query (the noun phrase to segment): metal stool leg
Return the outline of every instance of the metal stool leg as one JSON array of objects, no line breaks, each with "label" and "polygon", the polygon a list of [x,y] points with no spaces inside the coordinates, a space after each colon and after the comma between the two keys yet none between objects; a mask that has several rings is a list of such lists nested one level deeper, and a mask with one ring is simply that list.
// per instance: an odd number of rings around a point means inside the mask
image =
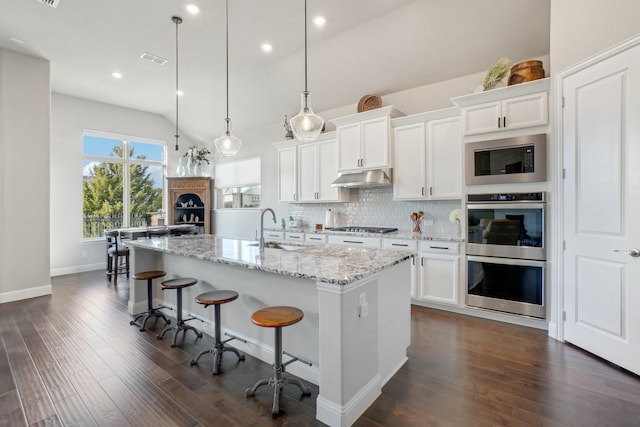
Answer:
[{"label": "metal stool leg", "polygon": [[225,347],[225,343],[234,339],[240,339],[236,337],[232,337],[224,341],[221,340],[221,311],[220,304],[215,304],[214,307],[215,334],[214,347],[210,349],[201,351],[191,362],[191,365],[195,365],[202,355],[211,353],[214,355],[213,362],[212,375],[215,375],[219,373],[219,368],[221,364],[224,351],[234,352],[240,361],[244,361],[246,357],[233,347]]},{"label": "metal stool leg", "polygon": [[[146,331],[146,324],[150,317],[160,318],[159,317],[164,319],[166,326],[172,322],[157,308],[153,308],[152,303],[153,303],[152,282],[153,279],[147,279],[147,286],[148,310],[145,312],[137,314],[135,318],[130,321],[130,325],[138,325],[137,321],[142,317],[143,319],[140,325],[140,331]],[[161,309],[166,307],[162,306]]]},{"label": "metal stool leg", "polygon": [[185,322],[196,318],[192,317],[184,320],[182,314],[182,288],[177,288],[177,321],[175,326],[166,328],[156,337],[161,340],[167,331],[173,330],[174,332],[171,347],[176,347],[176,342],[177,336],[179,331],[183,331],[192,330],[196,335],[196,340],[202,338],[203,334],[192,326],[185,324]]}]

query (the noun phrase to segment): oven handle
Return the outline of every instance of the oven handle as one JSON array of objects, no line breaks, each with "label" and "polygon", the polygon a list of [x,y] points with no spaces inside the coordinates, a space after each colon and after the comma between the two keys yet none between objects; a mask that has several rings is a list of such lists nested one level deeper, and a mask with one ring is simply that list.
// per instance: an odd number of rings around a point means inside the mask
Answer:
[{"label": "oven handle", "polygon": [[483,262],[497,264],[502,264],[519,266],[530,267],[537,267],[546,268],[546,262],[544,261],[529,260],[525,259],[504,258],[494,257],[472,256],[467,256],[467,261]]},{"label": "oven handle", "polygon": [[468,210],[479,209],[538,209],[543,209],[546,207],[546,203],[504,203],[499,202],[493,203],[475,203],[467,202],[466,206]]}]

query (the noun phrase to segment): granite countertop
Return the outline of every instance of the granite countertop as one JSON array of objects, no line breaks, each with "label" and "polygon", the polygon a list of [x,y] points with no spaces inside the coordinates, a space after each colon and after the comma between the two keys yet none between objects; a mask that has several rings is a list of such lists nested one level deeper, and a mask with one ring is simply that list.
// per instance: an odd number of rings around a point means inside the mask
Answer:
[{"label": "granite countertop", "polygon": [[295,233],[317,234],[351,236],[375,237],[382,238],[404,239],[417,240],[429,240],[458,242],[463,243],[465,240],[461,237],[456,236],[449,234],[442,234],[414,233],[410,231],[399,231],[387,233],[373,233],[353,232],[333,231],[329,229],[318,231],[306,228],[288,228],[284,229],[280,228],[265,228],[265,231],[273,231]]},{"label": "granite countertop", "polygon": [[415,254],[411,252],[366,248],[353,248],[337,245],[299,245],[281,244],[287,249],[265,248],[261,254],[256,241],[223,238],[210,235],[188,235],[177,237],[167,237],[139,240],[127,241],[126,245],[219,263],[233,265],[243,268],[252,269],[299,278],[341,285],[345,285],[372,275],[408,259]]}]

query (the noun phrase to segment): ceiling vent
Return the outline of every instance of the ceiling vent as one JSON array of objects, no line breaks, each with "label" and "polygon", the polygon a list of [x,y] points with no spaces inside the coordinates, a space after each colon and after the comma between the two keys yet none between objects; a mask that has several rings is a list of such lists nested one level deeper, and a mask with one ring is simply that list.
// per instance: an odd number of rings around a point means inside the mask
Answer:
[{"label": "ceiling vent", "polygon": [[52,7],[55,8],[57,8],[60,2],[60,0],[36,0],[39,2]]},{"label": "ceiling vent", "polygon": [[166,59],[150,53],[145,52],[139,56],[141,57],[139,58],[146,60],[162,65],[166,64],[169,61]]}]

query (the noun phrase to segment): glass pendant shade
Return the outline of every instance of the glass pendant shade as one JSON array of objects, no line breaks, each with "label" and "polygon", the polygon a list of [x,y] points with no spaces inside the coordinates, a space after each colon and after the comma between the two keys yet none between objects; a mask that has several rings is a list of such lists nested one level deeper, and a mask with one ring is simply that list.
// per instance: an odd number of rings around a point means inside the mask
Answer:
[{"label": "glass pendant shade", "polygon": [[230,123],[230,119],[225,119],[225,130],[222,135],[214,140],[214,144],[216,148],[222,155],[226,157],[230,157],[234,156],[238,153],[240,149],[242,144],[241,140],[231,133]]},{"label": "glass pendant shade", "polygon": [[301,95],[301,108],[298,114],[290,119],[290,124],[294,135],[300,142],[311,142],[315,140],[321,132],[324,125],[324,119],[313,112],[308,98],[309,94],[309,91],[304,91]]}]

